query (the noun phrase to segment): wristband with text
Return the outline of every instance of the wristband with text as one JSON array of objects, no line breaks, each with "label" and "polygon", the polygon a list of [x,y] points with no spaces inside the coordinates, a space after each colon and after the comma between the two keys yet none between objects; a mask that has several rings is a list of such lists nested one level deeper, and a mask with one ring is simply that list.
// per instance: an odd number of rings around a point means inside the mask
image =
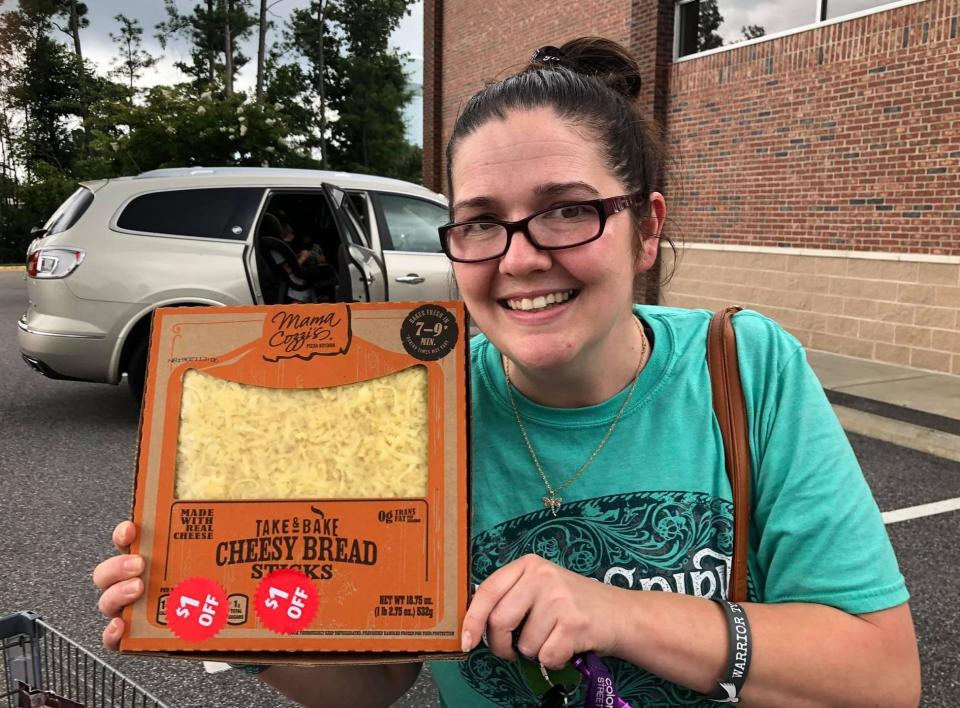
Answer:
[{"label": "wristband with text", "polygon": [[728,623],[729,649],[727,667],[724,676],[718,680],[719,686],[716,691],[704,697],[717,703],[739,703],[741,691],[749,670],[752,651],[752,641],[748,619],[743,609],[739,604],[723,599],[715,599],[723,609]]}]

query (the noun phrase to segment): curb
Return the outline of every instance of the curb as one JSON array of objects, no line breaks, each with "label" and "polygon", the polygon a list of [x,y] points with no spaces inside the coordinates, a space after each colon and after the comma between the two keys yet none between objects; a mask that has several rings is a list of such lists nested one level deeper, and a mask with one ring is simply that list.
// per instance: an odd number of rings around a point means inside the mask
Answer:
[{"label": "curb", "polygon": [[894,444],[945,459],[960,462],[960,436],[885,417],[835,404],[833,408],[844,430]]},{"label": "curb", "polygon": [[907,423],[956,436],[960,436],[960,419],[953,418],[924,410],[899,405],[829,389],[825,389],[826,395],[831,404]]},{"label": "curb", "polygon": [[0,265],[0,272],[15,272],[20,271],[20,272],[24,271],[24,266],[4,266]]}]

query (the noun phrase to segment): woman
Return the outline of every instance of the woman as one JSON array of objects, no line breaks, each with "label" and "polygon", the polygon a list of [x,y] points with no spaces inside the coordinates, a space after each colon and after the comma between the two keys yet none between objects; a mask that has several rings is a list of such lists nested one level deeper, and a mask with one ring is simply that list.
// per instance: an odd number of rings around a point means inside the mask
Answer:
[{"label": "woman", "polygon": [[[519,655],[558,670],[586,651],[604,657],[617,691],[632,705],[692,705],[709,698],[753,705],[916,705],[919,699],[919,661],[905,587],[879,516],[850,448],[795,340],[768,319],[747,311],[736,316],[740,364],[750,424],[753,485],[749,601],[729,616],[721,604],[732,542],[730,493],[704,358],[708,312],[632,306],[633,278],[654,265],[667,207],[654,181],[661,172],[654,134],[633,106],[640,89],[639,67],[621,46],[589,37],[539,51],[528,68],[474,95],[459,118],[447,149],[452,220],[440,233],[468,309],[484,334],[472,342],[474,445],[474,580],[478,585],[463,626],[464,663],[436,662],[431,667],[446,706],[536,706],[539,702]],[[416,667],[270,668],[261,676],[288,694],[311,705],[388,705],[416,679]],[[101,563],[95,574],[105,615],[113,616],[142,592],[138,566],[125,572],[121,556]],[[728,633],[747,620],[753,637],[748,671],[729,650]],[[104,633],[105,645],[115,646],[123,627],[115,619]],[[129,542],[134,532],[129,522],[114,532],[119,546]],[[733,670],[749,674],[733,683],[716,684]]]}]

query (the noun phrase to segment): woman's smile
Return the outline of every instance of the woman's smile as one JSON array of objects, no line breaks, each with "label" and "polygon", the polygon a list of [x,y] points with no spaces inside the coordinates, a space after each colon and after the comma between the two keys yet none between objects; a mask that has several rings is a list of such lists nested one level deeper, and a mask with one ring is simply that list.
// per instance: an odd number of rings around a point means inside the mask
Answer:
[{"label": "woman's smile", "polygon": [[531,312],[537,312],[547,309],[554,309],[576,296],[579,291],[574,289],[565,289],[563,290],[549,291],[544,294],[537,294],[531,293],[523,295],[514,295],[501,299],[501,305],[512,311]]}]

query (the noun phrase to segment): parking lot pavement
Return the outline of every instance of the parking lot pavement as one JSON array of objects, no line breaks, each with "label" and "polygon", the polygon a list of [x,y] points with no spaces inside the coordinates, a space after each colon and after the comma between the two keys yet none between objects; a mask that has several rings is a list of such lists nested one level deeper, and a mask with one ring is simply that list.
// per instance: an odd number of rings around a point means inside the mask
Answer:
[{"label": "parking lot pavement", "polygon": [[879,505],[903,573],[908,582],[921,655],[924,706],[960,706],[960,653],[956,648],[960,627],[960,617],[954,609],[960,604],[960,585],[952,580],[954,573],[944,570],[947,560],[956,556],[956,537],[960,524],[960,377],[926,372],[819,352],[807,354],[860,458],[884,460],[882,469],[864,463],[864,470]]},{"label": "parking lot pavement", "polygon": [[816,371],[858,455],[881,512],[911,594],[911,604],[921,655],[924,706],[960,706],[960,652],[957,648],[960,635],[960,617],[955,609],[960,603],[960,583],[955,582],[950,560],[956,557],[956,541],[960,524],[960,377],[920,371],[820,352],[808,352],[808,360]]}]

